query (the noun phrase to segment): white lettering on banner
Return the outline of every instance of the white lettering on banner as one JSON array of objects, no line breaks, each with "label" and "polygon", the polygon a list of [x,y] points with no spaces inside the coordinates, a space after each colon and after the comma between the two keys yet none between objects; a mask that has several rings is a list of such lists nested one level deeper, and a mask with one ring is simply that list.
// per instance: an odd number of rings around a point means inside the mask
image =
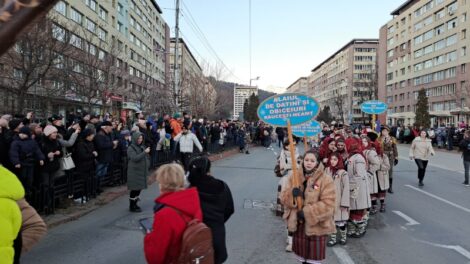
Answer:
[{"label": "white lettering on banner", "polygon": [[264,117],[266,120],[275,119],[279,119],[277,118],[283,119],[295,117],[302,117],[306,116],[313,115],[313,111],[307,111],[309,112],[293,113],[291,114],[288,112],[284,114],[284,113],[271,114]]},{"label": "white lettering on banner", "polygon": [[297,96],[279,96],[281,97],[277,97],[272,100],[276,103],[277,102],[287,101],[294,100],[299,100]]},{"label": "white lettering on banner", "polygon": [[306,107],[295,107],[291,108],[287,108],[273,109],[269,111],[270,114],[287,113],[303,111],[307,110],[306,109]]}]

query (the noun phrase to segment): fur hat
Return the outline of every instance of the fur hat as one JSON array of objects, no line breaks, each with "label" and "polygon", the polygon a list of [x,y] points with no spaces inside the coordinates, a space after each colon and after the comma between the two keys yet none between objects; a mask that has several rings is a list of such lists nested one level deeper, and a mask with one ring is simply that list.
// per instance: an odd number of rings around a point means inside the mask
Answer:
[{"label": "fur hat", "polygon": [[47,137],[53,133],[56,132],[58,132],[57,128],[51,125],[47,125],[44,129],[44,131],[43,132],[46,137]]},{"label": "fur hat", "polygon": [[18,119],[14,119],[10,121],[9,121],[8,125],[10,130],[14,130],[19,127],[22,122],[22,121]]}]

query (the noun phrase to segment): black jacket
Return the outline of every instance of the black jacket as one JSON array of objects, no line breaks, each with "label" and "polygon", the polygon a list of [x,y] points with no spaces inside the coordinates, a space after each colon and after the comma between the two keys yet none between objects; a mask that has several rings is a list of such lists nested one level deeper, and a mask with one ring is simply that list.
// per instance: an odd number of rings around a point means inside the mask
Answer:
[{"label": "black jacket", "polygon": [[[62,148],[60,144],[57,140],[52,141],[47,137],[43,136],[40,146],[40,148],[44,155],[45,156],[44,165],[41,169],[45,172],[52,173],[58,171],[60,168],[60,164],[59,160],[63,155]],[[52,161],[48,158],[48,153],[53,152],[57,152],[55,151],[60,151],[60,155],[58,156],[54,156]]]},{"label": "black jacket", "polygon": [[211,142],[213,143],[217,142],[220,138],[220,127],[218,126],[213,126],[210,131],[211,135]]},{"label": "black jacket", "polygon": [[283,138],[285,135],[284,129],[281,127],[277,127],[275,131],[277,135],[279,138]]},{"label": "black jacket", "polygon": [[94,140],[95,148],[98,153],[97,161],[100,163],[112,163],[113,161],[113,143],[110,135],[108,135],[101,130],[96,135]]},{"label": "black jacket", "polygon": [[44,156],[35,140],[30,138],[22,140],[18,137],[20,136],[16,136],[10,148],[9,154],[11,163],[14,165],[20,164],[22,166],[32,167],[37,164],[37,162],[41,160],[45,161],[45,156]]},{"label": "black jacket", "polygon": [[460,149],[463,153],[462,154],[464,160],[466,161],[470,161],[470,139],[464,139],[460,141],[459,145]]},{"label": "black jacket", "polygon": [[94,143],[89,141],[85,139],[81,139],[77,144],[73,153],[73,159],[75,163],[76,167],[76,170],[80,172],[83,171],[93,170],[95,166],[95,157],[92,152],[96,150],[95,149]]},{"label": "black jacket", "polygon": [[212,230],[215,255],[215,264],[222,263],[228,258],[227,254],[225,234],[225,223],[234,212],[234,205],[231,192],[227,184],[221,180],[210,177],[205,177],[199,182],[194,185],[198,190],[200,198],[201,208],[203,212],[203,222]]}]

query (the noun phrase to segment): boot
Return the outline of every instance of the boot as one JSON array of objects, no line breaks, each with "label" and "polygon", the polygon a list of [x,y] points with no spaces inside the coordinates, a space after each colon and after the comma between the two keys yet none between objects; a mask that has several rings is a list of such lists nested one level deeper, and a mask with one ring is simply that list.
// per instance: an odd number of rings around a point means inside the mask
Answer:
[{"label": "boot", "polygon": [[389,179],[389,186],[388,193],[393,194],[394,193],[393,190],[393,186],[392,188],[393,184],[393,179]]},{"label": "boot", "polygon": [[374,215],[378,212],[377,209],[377,205],[375,204],[373,204],[370,210],[370,215]]},{"label": "boot", "polygon": [[356,229],[356,224],[355,226],[354,222],[350,221],[348,221],[347,228],[347,236],[349,237],[353,237],[351,236],[355,233]]},{"label": "boot", "polygon": [[386,211],[385,206],[385,202],[383,201],[381,201],[380,212],[383,213]]},{"label": "boot", "polygon": [[292,236],[288,236],[287,243],[288,241],[286,248],[286,252],[292,252],[292,246],[293,238]]},{"label": "boot", "polygon": [[327,246],[330,247],[335,246],[337,243],[337,233],[333,233],[335,234],[331,234],[328,243],[327,241]]},{"label": "boot", "polygon": [[137,205],[137,199],[135,198],[129,198],[130,203],[129,208],[130,211],[133,212],[141,212],[140,206],[139,208]]},{"label": "boot", "polygon": [[341,227],[344,229],[341,229],[340,227],[339,231],[340,235],[339,242],[340,245],[346,245],[347,241],[347,231],[348,231],[346,226]]},{"label": "boot", "polygon": [[366,231],[366,224],[365,222],[361,222],[356,224],[357,226],[357,228],[355,232],[352,236],[354,238],[361,238],[365,235]]},{"label": "boot", "polygon": [[138,203],[140,200],[140,196],[137,196],[135,199],[135,206],[136,212],[140,212],[142,211],[140,207],[139,208]]}]

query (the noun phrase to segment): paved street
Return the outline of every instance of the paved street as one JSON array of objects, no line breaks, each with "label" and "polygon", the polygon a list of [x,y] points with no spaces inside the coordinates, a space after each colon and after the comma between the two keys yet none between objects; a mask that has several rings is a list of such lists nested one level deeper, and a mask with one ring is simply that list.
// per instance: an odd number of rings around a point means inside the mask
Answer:
[{"label": "paved street", "polygon": [[[424,188],[417,188],[416,165],[406,157],[408,145],[402,145],[399,149],[401,159],[397,167],[394,188],[396,193],[388,197],[387,212],[373,217],[365,238],[358,240],[350,239],[347,246],[328,249],[327,263],[470,263],[470,228],[467,223],[470,215],[470,189],[462,185],[463,178],[462,167],[459,154],[454,153],[438,152],[429,165]],[[276,147],[272,149],[252,148],[250,155],[240,154],[215,162],[213,171],[214,175],[226,181],[232,190],[237,210],[227,224],[229,255],[229,263],[296,263],[291,254],[285,253],[285,230],[283,222],[273,214],[270,208],[275,199],[277,182],[273,172]],[[127,197],[123,197],[78,220],[52,229],[46,238],[30,253],[24,256],[23,263],[134,263],[145,263],[142,244],[143,234],[138,228],[137,219],[150,215],[153,204],[152,200],[157,194],[155,185],[144,192],[142,205],[145,213],[131,215],[127,210]]]}]

